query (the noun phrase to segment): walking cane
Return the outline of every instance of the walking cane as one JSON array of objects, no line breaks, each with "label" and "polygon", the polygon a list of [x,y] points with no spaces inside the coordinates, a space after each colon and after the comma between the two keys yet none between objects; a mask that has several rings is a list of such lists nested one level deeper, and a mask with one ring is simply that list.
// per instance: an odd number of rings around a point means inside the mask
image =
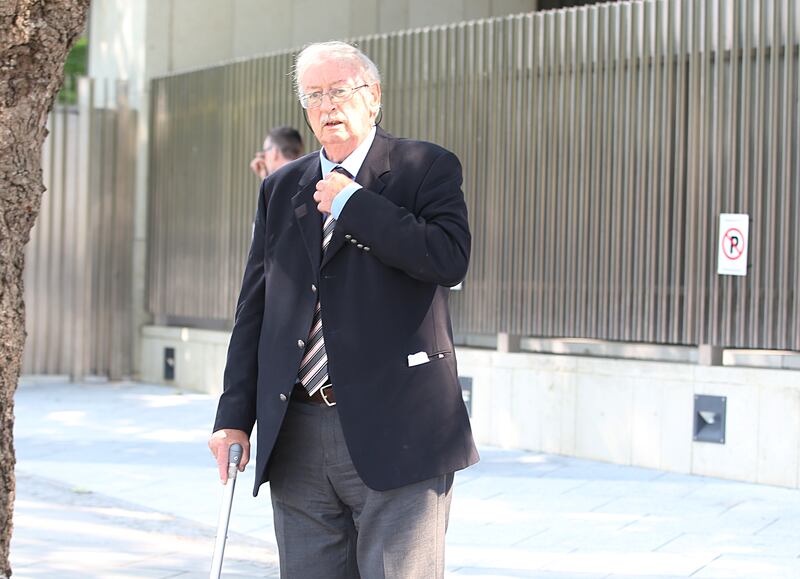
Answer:
[{"label": "walking cane", "polygon": [[227,535],[233,496],[238,468],[239,463],[242,457],[243,449],[240,444],[234,443],[229,448],[229,456],[228,479],[224,487],[223,499],[220,511],[214,551],[210,575],[210,579],[219,579],[221,574],[222,563]]}]

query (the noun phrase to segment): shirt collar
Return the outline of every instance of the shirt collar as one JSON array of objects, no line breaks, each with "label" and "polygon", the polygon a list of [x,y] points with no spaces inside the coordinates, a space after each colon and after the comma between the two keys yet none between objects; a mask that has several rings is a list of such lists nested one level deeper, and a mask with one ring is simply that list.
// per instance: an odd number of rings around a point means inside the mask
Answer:
[{"label": "shirt collar", "polygon": [[324,148],[320,149],[319,154],[323,179],[337,166],[341,166],[349,172],[355,178],[359,171],[368,153],[376,135],[376,126],[373,126],[369,134],[347,158],[340,163],[334,163],[327,159],[324,153]]}]

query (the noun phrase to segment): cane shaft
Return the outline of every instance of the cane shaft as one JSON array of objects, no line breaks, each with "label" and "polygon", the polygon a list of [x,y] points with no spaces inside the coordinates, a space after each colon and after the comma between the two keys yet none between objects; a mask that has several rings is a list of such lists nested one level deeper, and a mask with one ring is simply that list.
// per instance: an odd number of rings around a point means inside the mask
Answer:
[{"label": "cane shaft", "polygon": [[238,464],[241,457],[241,447],[238,445],[233,445],[240,448],[230,450],[231,458],[228,470],[228,479],[224,487],[222,502],[220,510],[213,556],[210,575],[210,579],[219,579],[221,575],[222,564],[227,536],[233,497],[238,469]]}]

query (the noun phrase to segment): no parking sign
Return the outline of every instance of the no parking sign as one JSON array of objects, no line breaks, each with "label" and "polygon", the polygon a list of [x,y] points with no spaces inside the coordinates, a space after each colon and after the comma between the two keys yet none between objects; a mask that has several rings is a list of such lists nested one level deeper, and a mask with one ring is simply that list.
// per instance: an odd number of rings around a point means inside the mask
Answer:
[{"label": "no parking sign", "polygon": [[743,276],[747,275],[747,262],[749,214],[720,214],[720,227],[718,251],[718,274]]}]

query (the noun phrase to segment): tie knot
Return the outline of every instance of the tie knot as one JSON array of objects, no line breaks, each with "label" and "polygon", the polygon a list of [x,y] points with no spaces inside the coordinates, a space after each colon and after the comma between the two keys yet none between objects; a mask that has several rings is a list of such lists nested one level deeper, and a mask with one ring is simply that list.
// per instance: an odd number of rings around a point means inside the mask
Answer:
[{"label": "tie knot", "polygon": [[338,173],[339,173],[351,179],[353,178],[353,175],[343,167],[341,166],[336,166],[336,167],[331,170]]}]

